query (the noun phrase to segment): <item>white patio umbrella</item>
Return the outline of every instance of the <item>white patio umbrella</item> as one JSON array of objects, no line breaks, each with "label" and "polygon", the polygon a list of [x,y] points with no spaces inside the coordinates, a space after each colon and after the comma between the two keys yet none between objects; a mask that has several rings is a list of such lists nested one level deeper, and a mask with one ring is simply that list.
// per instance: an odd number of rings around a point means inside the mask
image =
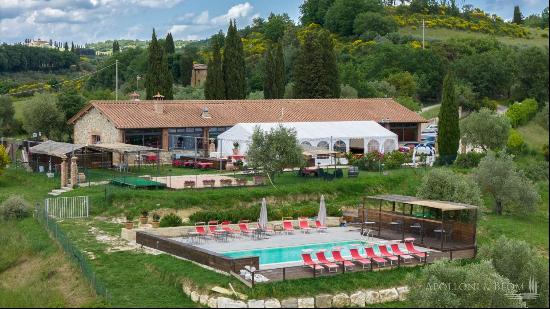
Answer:
[{"label": "white patio umbrella", "polygon": [[322,195],[320,201],[319,213],[318,214],[317,219],[321,224],[322,226],[326,226],[326,218],[327,214],[326,213],[326,209],[324,195]]},{"label": "white patio umbrella", "polygon": [[267,209],[266,200],[267,199],[263,198],[261,208],[259,220],[258,224],[260,228],[265,229],[267,228],[268,218],[267,213]]}]

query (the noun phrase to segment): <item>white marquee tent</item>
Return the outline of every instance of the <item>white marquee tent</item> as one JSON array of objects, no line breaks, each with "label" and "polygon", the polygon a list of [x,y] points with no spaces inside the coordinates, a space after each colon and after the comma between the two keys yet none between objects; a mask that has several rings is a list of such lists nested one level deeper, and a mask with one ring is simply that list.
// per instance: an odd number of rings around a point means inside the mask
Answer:
[{"label": "white marquee tent", "polygon": [[[280,125],[289,128],[295,128],[298,140],[302,145],[307,146],[329,149],[341,152],[349,152],[350,148],[359,149],[363,149],[364,154],[375,150],[383,153],[392,151],[397,149],[398,145],[398,139],[396,134],[390,131],[374,121],[341,121],[337,122],[301,122],[279,123],[239,123],[218,136],[218,147],[217,152],[224,156],[232,155],[233,142],[239,142],[240,153],[246,155],[255,127],[259,127],[262,131],[268,131]],[[327,164],[332,163],[317,160],[316,163]],[[344,163],[345,159],[340,162]]]}]

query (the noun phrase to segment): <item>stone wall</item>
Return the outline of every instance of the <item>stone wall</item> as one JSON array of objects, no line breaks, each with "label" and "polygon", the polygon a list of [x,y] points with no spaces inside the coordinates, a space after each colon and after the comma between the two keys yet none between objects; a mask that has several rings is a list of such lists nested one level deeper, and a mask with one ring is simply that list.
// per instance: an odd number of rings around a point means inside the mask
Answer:
[{"label": "stone wall", "polygon": [[90,111],[83,116],[75,123],[73,136],[74,140],[74,143],[81,144],[92,144],[92,135],[99,135],[101,139],[101,143],[112,143],[123,142],[122,137],[122,131],[116,128],[113,123],[112,123],[95,108],[91,108]]},{"label": "stone wall", "polygon": [[210,308],[331,308],[354,307],[362,307],[389,302],[400,301],[406,300],[410,289],[406,286],[383,289],[376,289],[360,290],[348,293],[326,294],[321,294],[313,296],[279,299],[274,298],[257,300],[249,300],[244,297],[237,299],[233,299],[230,295],[213,294],[213,292],[204,292],[194,286],[189,282],[182,282],[182,291],[194,302]]}]

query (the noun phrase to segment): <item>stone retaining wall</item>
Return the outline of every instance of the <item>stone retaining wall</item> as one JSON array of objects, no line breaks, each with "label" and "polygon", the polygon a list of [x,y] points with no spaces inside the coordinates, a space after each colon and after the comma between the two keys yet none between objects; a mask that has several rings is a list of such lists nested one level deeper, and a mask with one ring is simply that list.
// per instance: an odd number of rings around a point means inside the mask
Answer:
[{"label": "stone retaining wall", "polygon": [[184,294],[190,297],[193,302],[212,308],[331,308],[354,307],[364,307],[369,305],[397,301],[402,301],[406,300],[409,292],[408,286],[404,286],[378,290],[372,289],[364,290],[360,290],[350,293],[322,294],[312,297],[303,297],[282,299],[242,300],[237,300],[224,296],[212,295],[207,293],[203,293],[188,283],[182,283],[182,287]]}]

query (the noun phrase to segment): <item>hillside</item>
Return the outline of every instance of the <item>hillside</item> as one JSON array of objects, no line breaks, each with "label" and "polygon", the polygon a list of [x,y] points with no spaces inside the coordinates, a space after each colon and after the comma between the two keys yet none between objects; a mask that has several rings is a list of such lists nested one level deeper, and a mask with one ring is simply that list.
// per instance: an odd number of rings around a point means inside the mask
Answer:
[{"label": "hillside", "polygon": [[[444,41],[451,39],[487,39],[494,38],[504,44],[518,46],[526,46],[530,47],[533,46],[540,47],[549,46],[548,36],[549,32],[547,28],[546,30],[531,28],[525,28],[530,32],[530,36],[526,38],[522,38],[500,35],[494,35],[478,32],[466,31],[443,28],[426,28],[425,33],[425,41],[440,40]],[[412,36],[417,40],[421,41],[422,37],[422,28],[413,26],[399,27],[398,33],[402,35],[408,35]]]}]

